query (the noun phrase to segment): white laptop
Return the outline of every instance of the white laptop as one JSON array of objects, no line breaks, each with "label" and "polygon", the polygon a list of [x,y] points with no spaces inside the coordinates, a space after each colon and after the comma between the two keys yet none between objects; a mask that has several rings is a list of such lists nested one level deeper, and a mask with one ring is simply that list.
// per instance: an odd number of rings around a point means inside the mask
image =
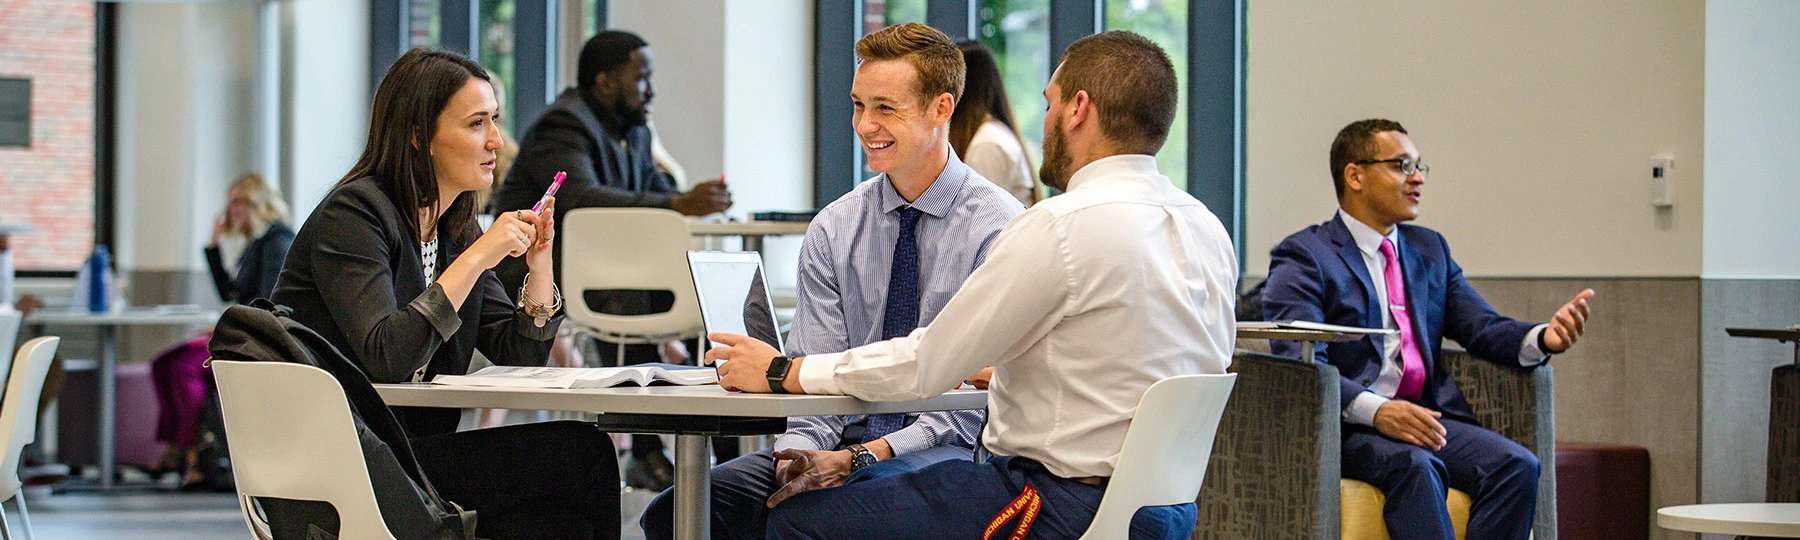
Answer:
[{"label": "white laptop", "polygon": [[[761,256],[756,252],[749,251],[737,252],[693,250],[686,252],[706,333],[722,332],[750,336],[773,346],[778,350],[785,351],[764,276]],[[711,347],[721,346],[709,341]]]}]

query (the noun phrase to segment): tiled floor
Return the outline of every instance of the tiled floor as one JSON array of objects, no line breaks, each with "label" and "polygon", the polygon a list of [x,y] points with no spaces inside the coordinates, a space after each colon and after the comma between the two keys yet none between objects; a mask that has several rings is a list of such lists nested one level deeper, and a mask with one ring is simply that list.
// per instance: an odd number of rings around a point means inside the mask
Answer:
[{"label": "tiled floor", "polygon": [[[183,493],[137,490],[111,494],[84,492],[51,494],[27,493],[27,506],[36,538],[50,540],[77,539],[209,540],[214,539],[240,540],[249,537],[233,494]],[[641,540],[642,534],[636,524],[638,516],[654,494],[639,490],[622,492],[623,538]],[[16,527],[18,523],[16,509],[10,501],[7,505],[7,521]]]}]

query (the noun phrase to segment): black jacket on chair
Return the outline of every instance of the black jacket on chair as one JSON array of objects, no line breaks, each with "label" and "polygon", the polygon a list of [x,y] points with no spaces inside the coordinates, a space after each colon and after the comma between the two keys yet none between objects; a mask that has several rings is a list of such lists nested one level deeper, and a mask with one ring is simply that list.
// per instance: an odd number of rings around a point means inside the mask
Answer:
[{"label": "black jacket on chair", "polygon": [[[561,318],[560,314],[541,328],[515,307],[493,271],[484,272],[459,310],[454,308],[440,285],[425,281],[419,238],[379,181],[365,177],[333,189],[297,234],[272,299],[292,309],[292,319],[321,334],[361,368],[376,384],[409,381],[417,369],[425,367],[424,381],[440,374],[465,374],[477,348],[497,365],[545,365]],[[414,437],[455,432],[460,413],[457,409],[397,407],[394,412]],[[457,245],[448,234],[440,234],[436,268],[445,270],[467,246]]]}]

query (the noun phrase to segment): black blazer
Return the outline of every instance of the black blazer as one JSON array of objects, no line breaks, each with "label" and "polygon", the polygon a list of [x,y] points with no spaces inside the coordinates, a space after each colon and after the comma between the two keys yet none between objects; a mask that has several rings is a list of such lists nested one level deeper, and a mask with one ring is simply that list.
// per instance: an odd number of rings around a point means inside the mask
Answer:
[{"label": "black blazer", "polygon": [[222,301],[248,305],[253,299],[269,297],[273,292],[286,255],[295,237],[294,231],[280,221],[271,224],[263,234],[250,242],[237,262],[237,276],[233,276],[225,270],[220,249],[216,245],[203,248],[214,283]]},{"label": "black blazer", "polygon": [[[365,177],[332,190],[298,232],[271,300],[293,308],[292,318],[321,334],[361,367],[376,384],[408,381],[419,367],[426,366],[425,381],[438,374],[465,374],[476,348],[499,365],[545,365],[561,315],[540,328],[514,306],[492,271],[485,271],[459,310],[453,308],[441,285],[425,282],[418,237],[378,181]],[[460,415],[457,409],[396,407],[396,414],[412,436],[454,433]],[[437,268],[445,269],[467,246],[455,245],[448,235],[440,235]]]}]

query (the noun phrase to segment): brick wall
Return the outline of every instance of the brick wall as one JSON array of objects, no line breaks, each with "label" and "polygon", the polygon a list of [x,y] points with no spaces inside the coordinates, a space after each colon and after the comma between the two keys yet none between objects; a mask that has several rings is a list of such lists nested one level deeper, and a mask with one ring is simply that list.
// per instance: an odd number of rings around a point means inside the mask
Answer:
[{"label": "brick wall", "polygon": [[91,249],[94,223],[94,104],[96,3],[91,0],[0,0],[0,77],[31,79],[31,130],[29,147],[0,147],[0,223],[29,223],[35,231],[12,239],[11,246],[19,270],[68,270],[76,268]]}]

